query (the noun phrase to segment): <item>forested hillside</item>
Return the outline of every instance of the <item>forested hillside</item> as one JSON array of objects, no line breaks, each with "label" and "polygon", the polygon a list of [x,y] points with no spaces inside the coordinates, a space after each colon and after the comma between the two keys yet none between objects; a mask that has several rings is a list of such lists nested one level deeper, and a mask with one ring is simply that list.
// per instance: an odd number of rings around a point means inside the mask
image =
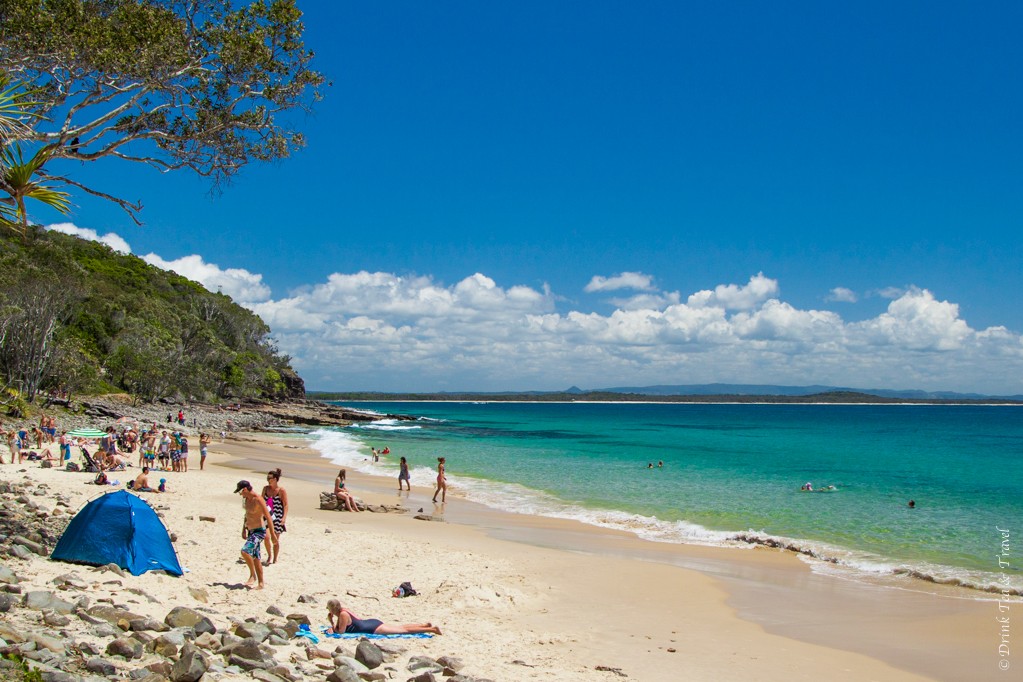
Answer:
[{"label": "forested hillside", "polygon": [[305,386],[270,338],[270,329],[258,316],[239,306],[226,295],[211,292],[182,276],[150,266],[135,256],[119,254],[105,245],[54,232],[36,231],[25,240],[11,232],[0,235],[0,376],[8,396],[17,394],[31,402],[40,393],[72,394],[96,391],[123,391],[144,402],[165,397],[196,400],[302,398]]}]

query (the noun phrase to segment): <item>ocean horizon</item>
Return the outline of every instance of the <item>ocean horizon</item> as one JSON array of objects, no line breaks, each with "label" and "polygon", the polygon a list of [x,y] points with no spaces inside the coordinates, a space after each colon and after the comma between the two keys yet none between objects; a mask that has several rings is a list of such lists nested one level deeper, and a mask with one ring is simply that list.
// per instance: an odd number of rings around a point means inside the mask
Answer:
[{"label": "ocean horizon", "polygon": [[[400,456],[408,458],[414,485],[433,486],[437,456],[445,456],[451,488],[472,501],[511,512],[570,519],[632,533],[649,541],[737,547],[782,546],[795,552],[817,572],[911,586],[922,580],[974,589],[977,598],[1023,594],[1023,575],[1015,558],[999,561],[1004,532],[1018,538],[1023,520],[1023,412],[1010,406],[867,404],[609,403],[490,402],[484,401],[375,402],[336,402],[382,415],[397,414],[415,417],[415,421],[385,420],[337,428],[320,428],[304,434],[325,459],[370,475],[395,477]],[[391,454],[373,462],[370,448],[386,448]],[[802,492],[805,482],[817,489],[833,487],[829,492]]]}]

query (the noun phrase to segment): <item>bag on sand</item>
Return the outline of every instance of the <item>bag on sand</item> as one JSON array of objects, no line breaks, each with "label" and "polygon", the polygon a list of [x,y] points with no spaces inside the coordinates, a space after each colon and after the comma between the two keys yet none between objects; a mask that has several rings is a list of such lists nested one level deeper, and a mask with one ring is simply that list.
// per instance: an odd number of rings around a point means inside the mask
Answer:
[{"label": "bag on sand", "polygon": [[398,587],[397,587],[392,590],[392,597],[405,597],[418,595],[418,593],[409,582],[404,582]]}]

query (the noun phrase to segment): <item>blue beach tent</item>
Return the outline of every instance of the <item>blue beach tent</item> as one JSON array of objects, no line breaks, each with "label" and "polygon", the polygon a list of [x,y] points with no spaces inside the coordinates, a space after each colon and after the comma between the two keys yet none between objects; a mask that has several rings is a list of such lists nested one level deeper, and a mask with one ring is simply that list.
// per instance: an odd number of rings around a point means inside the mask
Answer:
[{"label": "blue beach tent", "polygon": [[123,490],[102,494],[82,508],[69,524],[51,554],[51,559],[68,562],[101,565],[113,563],[137,576],[148,571],[161,569],[179,577],[183,573],[167,531],[155,511],[142,499]]}]

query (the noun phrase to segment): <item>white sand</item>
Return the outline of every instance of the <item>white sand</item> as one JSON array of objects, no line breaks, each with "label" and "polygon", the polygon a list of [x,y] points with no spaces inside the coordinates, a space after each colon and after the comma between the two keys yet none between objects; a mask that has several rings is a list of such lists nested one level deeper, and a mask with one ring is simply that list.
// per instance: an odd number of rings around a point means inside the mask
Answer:
[{"label": "white sand", "polygon": [[[321,485],[295,479],[286,468],[281,484],[289,493],[291,508],[279,563],[266,568],[266,590],[244,589],[248,569],[238,563],[243,513],[240,497],[233,493],[237,479],[249,479],[257,491],[264,485],[266,463],[283,460],[284,449],[271,443],[214,444],[205,471],[198,471],[198,455],[192,455],[190,473],[154,473],[150,479],[168,478],[169,493],[144,495],[163,515],[167,527],[178,536],[175,549],[187,572],[181,579],[152,573],[126,579],[105,589],[115,602],[160,620],[175,605],[210,608],[218,628],[226,627],[230,618],[283,622],[264,613],[272,603],[286,613],[306,612],[315,623],[326,625],[326,600],[336,597],[361,617],[376,617],[388,622],[434,622],[445,635],[423,640],[394,640],[410,654],[459,656],[465,663],[464,674],[503,682],[542,679],[577,681],[626,679],[596,666],[618,668],[632,680],[920,680],[933,678],[911,674],[868,656],[775,635],[737,617],[720,582],[702,574],[657,562],[543,548],[493,539],[475,526],[414,520],[411,515],[319,511],[317,494],[332,487],[332,467],[308,451],[286,450],[288,467],[296,468],[295,455],[308,455],[303,472],[323,470]],[[38,463],[0,466],[0,478],[18,482],[28,477],[72,497],[74,510],[99,492],[88,474],[38,468]],[[3,562],[28,579],[26,589],[46,589],[54,576],[72,572],[100,584],[112,576],[89,568],[35,558],[29,563],[6,557]],[[409,580],[421,595],[400,600],[390,597],[391,588]],[[415,489],[407,501],[413,511],[428,504],[431,491]],[[285,662],[292,654],[304,660],[304,640],[296,640],[292,651],[281,650],[276,658]],[[395,503],[396,494],[362,493],[367,502]],[[793,558],[774,555],[790,571],[803,570]],[[353,475],[348,482],[358,496],[365,481]],[[258,468],[259,474],[227,468],[231,465]],[[315,604],[298,603],[300,594],[315,597]],[[196,600],[195,589],[209,595],[207,604]],[[325,640],[319,647],[332,651],[337,640]],[[118,473],[123,484],[138,470]],[[126,590],[140,588],[155,601]],[[199,521],[200,515],[215,517],[215,522]],[[394,679],[412,676],[400,669]],[[342,645],[354,652],[354,641]],[[460,504],[449,496],[448,507]]]}]

